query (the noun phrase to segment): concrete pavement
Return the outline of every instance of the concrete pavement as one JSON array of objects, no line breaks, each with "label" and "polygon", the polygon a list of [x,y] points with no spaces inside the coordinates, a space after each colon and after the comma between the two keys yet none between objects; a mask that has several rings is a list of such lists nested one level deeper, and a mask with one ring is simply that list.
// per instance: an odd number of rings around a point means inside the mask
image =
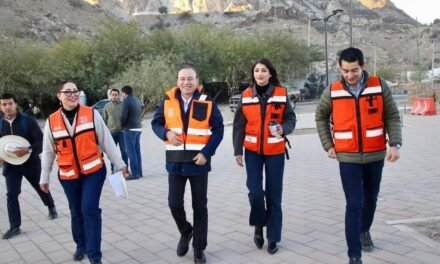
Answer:
[{"label": "concrete pavement", "polygon": [[[245,183],[245,170],[235,165],[232,149],[232,126],[226,126],[224,139],[213,159],[213,169],[209,177],[208,201],[209,221],[208,246],[206,250],[208,263],[254,263],[341,264],[347,262],[344,232],[344,217],[345,203],[336,161],[328,159],[321,147],[316,132],[302,133],[297,132],[289,137],[292,143],[291,160],[286,161],[283,201],[284,216],[283,236],[279,252],[274,255],[267,254],[266,245],[260,251],[253,244],[253,230],[248,224],[249,208]],[[440,249],[425,244],[409,233],[395,227],[386,221],[440,216],[440,172],[439,168],[440,160],[440,116],[417,116],[405,115],[403,131],[404,139],[400,160],[396,163],[386,163],[376,218],[372,228],[372,236],[376,246],[374,251],[363,255],[364,264],[396,263],[403,264],[429,264],[440,263]],[[144,178],[128,182],[130,199],[116,198],[107,181],[104,187],[101,202],[103,213],[103,263],[193,263],[192,249],[183,257],[178,257],[175,252],[179,236],[167,205],[167,176],[165,169],[163,144],[150,129],[149,120],[145,120],[142,136],[142,149]],[[28,183],[23,183],[20,199],[23,233],[9,240],[0,240],[0,263],[16,264],[21,263],[41,264],[46,263],[76,263],[71,260],[75,247],[71,237],[69,211],[66,198],[54,174],[51,179],[51,188],[59,213],[59,218],[53,221],[47,220],[47,210]],[[6,191],[5,182],[0,179],[0,232],[4,233],[9,227],[8,223],[5,196]],[[297,128],[314,128],[313,114],[300,114]],[[190,194],[187,188],[186,203],[188,218],[192,218]],[[233,115],[223,108],[226,123],[230,123]]]}]

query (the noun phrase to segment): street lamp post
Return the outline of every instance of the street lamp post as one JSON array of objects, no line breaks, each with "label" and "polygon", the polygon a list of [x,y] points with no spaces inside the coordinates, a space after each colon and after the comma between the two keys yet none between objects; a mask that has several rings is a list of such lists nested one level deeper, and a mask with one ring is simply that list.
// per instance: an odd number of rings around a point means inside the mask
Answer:
[{"label": "street lamp post", "polygon": [[323,18],[313,18],[312,21],[322,21],[324,22],[325,38],[325,52],[326,70],[326,86],[330,85],[329,84],[328,75],[329,70],[328,69],[328,58],[327,39],[327,22],[331,17],[343,12],[345,10],[341,9],[335,9],[337,10],[333,10],[331,14]]}]

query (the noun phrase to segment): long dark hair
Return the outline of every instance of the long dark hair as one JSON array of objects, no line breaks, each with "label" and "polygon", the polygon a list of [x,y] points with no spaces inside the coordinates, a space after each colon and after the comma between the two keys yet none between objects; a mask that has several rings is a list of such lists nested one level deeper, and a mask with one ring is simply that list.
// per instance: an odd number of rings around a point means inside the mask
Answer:
[{"label": "long dark hair", "polygon": [[266,58],[262,58],[258,60],[257,60],[253,66],[251,71],[252,81],[253,84],[257,84],[256,83],[254,76],[254,70],[257,64],[262,64],[266,66],[272,76],[270,77],[269,82],[270,84],[280,86],[280,83],[277,76],[277,72],[275,68],[271,62],[267,59]]}]

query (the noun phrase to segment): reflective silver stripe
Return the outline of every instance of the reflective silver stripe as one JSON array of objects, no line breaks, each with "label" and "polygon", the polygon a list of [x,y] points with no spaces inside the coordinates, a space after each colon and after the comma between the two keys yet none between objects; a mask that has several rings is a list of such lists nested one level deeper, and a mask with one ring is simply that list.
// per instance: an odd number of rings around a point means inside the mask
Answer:
[{"label": "reflective silver stripe", "polygon": [[187,134],[190,135],[211,135],[212,133],[210,129],[202,129],[188,128],[187,130]]},{"label": "reflective silver stripe", "polygon": [[184,146],[183,144],[178,146],[175,146],[171,144],[166,144],[166,150],[168,151],[183,150],[184,150]]},{"label": "reflective silver stripe", "polygon": [[254,98],[248,97],[243,97],[242,100],[242,104],[256,103],[260,102],[259,101],[258,97],[252,97]]},{"label": "reflective silver stripe", "polygon": [[374,86],[372,87],[366,87],[362,93],[362,95],[372,94],[381,93],[382,89],[381,90],[381,86]]},{"label": "reflective silver stripe", "polygon": [[201,101],[205,101],[207,97],[207,95],[206,94],[202,94],[199,98],[198,100]]},{"label": "reflective silver stripe", "polygon": [[182,128],[167,128],[170,130],[176,133],[181,134],[182,134],[183,131]]},{"label": "reflective silver stripe", "polygon": [[203,149],[204,146],[205,148],[205,144],[186,144],[185,146],[186,150],[199,150]]},{"label": "reflective silver stripe", "polygon": [[75,175],[75,171],[73,170],[72,170],[65,172],[60,169],[59,172],[60,175],[63,176],[67,177],[71,177]]},{"label": "reflective silver stripe", "polygon": [[99,158],[95,160],[83,165],[83,167],[82,165],[84,171],[87,170],[88,170],[100,164],[101,164],[101,160]]},{"label": "reflective silver stripe", "polygon": [[382,128],[378,128],[378,129],[367,130],[366,133],[366,137],[375,137],[380,136],[384,134],[384,132]]},{"label": "reflective silver stripe", "polygon": [[244,139],[246,141],[253,143],[257,143],[257,137],[248,135],[246,135]]},{"label": "reflective silver stripe", "polygon": [[337,139],[352,139],[353,137],[353,135],[351,131],[347,131],[349,132],[335,132],[334,134],[334,138]]},{"label": "reflective silver stripe", "polygon": [[55,139],[69,136],[68,132],[65,130],[61,130],[63,131],[57,131],[53,132],[53,136]]},{"label": "reflective silver stripe", "polygon": [[348,91],[344,90],[339,90],[335,91],[331,91],[331,98],[344,97],[348,97],[346,96],[350,97],[352,96]]},{"label": "reflective silver stripe", "polygon": [[86,123],[76,126],[76,133],[78,133],[84,130],[89,129],[94,127],[94,126],[93,122],[90,122]]},{"label": "reflective silver stripe", "polygon": [[269,137],[267,141],[267,143],[271,144],[275,143],[279,143],[284,141],[284,138],[270,137]]},{"label": "reflective silver stripe", "polygon": [[284,104],[287,100],[286,96],[272,96],[274,97],[270,97],[267,103],[276,102],[284,102]]}]

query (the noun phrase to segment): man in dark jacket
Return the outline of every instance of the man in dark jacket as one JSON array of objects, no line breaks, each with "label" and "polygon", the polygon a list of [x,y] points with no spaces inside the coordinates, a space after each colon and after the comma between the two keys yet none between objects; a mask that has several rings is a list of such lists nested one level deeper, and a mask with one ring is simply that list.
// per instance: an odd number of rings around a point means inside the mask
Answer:
[{"label": "man in dark jacket", "polygon": [[36,191],[45,205],[49,208],[49,218],[53,219],[57,218],[57,212],[55,208],[54,201],[50,193],[45,193],[40,189],[39,184],[41,169],[41,163],[39,155],[42,150],[42,146],[43,134],[37,122],[34,118],[29,117],[22,114],[17,111],[17,100],[13,94],[4,93],[0,98],[0,105],[4,115],[0,122],[2,122],[1,126],[0,137],[8,135],[16,135],[25,138],[32,145],[29,147],[20,147],[13,153],[20,157],[30,153],[29,159],[21,165],[13,165],[5,161],[3,167],[3,174],[6,180],[7,194],[7,204],[10,229],[3,235],[3,239],[8,239],[21,233],[21,217],[18,197],[21,191],[21,184],[23,176],[25,177]]},{"label": "man in dark jacket", "polygon": [[[195,264],[206,263],[206,257],[204,251],[207,245],[208,218],[207,203],[207,193],[208,173],[211,169],[210,160],[222,140],[224,131],[223,119],[217,105],[198,90],[198,78],[195,66],[186,64],[182,66],[178,73],[177,86],[166,92],[166,97],[156,112],[151,123],[154,132],[161,140],[165,141],[166,149],[166,168],[169,174],[168,179],[169,184],[168,203],[181,236],[177,249],[177,256],[184,256],[189,248],[189,243],[193,235],[194,259]],[[190,182],[191,187],[193,214],[193,226],[187,221],[184,206],[184,196],[186,181]]]},{"label": "man in dark jacket", "polygon": [[129,86],[125,86],[122,88],[122,92],[125,98],[123,102],[121,114],[121,125],[124,131],[124,138],[126,149],[128,156],[130,165],[131,175],[125,178],[128,180],[133,180],[138,179],[143,176],[142,171],[142,163],[140,147],[140,138],[142,131],[141,117],[142,113],[142,106],[141,102],[139,98],[133,95],[133,88]]}]

